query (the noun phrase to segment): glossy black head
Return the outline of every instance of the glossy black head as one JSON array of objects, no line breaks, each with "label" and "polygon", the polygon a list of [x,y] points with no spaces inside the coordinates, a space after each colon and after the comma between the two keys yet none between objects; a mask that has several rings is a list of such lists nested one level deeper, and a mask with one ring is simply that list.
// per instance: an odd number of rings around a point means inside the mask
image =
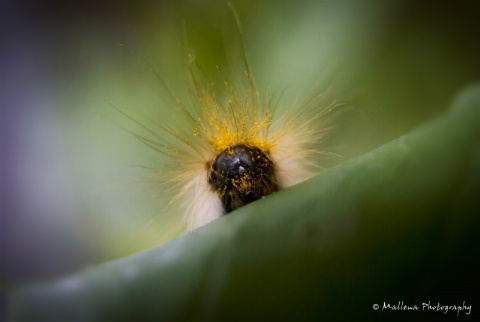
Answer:
[{"label": "glossy black head", "polygon": [[232,211],[246,204],[259,199],[279,189],[274,165],[269,156],[257,148],[239,145],[224,151],[218,155],[211,168],[211,172],[209,178],[209,182],[219,196],[227,213]]}]

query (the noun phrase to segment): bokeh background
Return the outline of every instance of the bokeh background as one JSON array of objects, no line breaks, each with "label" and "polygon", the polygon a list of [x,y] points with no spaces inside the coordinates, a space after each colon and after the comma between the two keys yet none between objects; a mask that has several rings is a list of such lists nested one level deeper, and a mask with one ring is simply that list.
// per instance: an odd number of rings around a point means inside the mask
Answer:
[{"label": "bokeh background", "polygon": [[[194,53],[199,67],[207,77],[218,78],[218,69],[233,79],[244,68],[234,65],[239,59],[239,32],[226,1],[214,0],[118,2],[96,1],[3,1],[0,9],[0,289],[8,289],[11,285],[56,277],[96,263],[128,255],[168,241],[183,232],[179,215],[165,212],[167,201],[150,168],[158,162],[158,154],[138,141],[127,130],[141,133],[142,128],[120,114],[116,107],[145,122],[149,127],[170,117],[172,102],[153,69],[180,98],[188,102],[191,92],[187,85],[187,47]],[[425,1],[336,1],[234,1],[242,22],[245,46],[260,90],[280,94],[287,103],[322,91],[344,105],[324,145],[339,156],[325,159],[326,169],[377,147],[444,113],[458,89],[480,78],[480,6],[478,1],[437,2]]]}]

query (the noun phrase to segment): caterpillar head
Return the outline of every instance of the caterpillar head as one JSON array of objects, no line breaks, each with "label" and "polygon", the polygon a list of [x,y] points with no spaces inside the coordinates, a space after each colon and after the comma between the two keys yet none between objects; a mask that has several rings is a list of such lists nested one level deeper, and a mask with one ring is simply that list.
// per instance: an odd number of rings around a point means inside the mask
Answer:
[{"label": "caterpillar head", "polygon": [[237,145],[225,150],[217,156],[210,166],[208,181],[211,186],[218,195],[226,213],[228,213],[244,205],[259,199],[274,192],[279,190],[279,187],[274,164],[267,153],[256,147],[251,147],[243,145]]}]

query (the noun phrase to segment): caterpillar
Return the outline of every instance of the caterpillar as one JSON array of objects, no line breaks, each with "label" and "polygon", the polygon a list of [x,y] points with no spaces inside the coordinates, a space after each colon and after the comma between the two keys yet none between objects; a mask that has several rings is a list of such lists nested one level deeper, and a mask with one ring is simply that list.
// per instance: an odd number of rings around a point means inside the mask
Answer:
[{"label": "caterpillar", "polygon": [[[159,183],[170,200],[169,205],[175,212],[183,214],[189,231],[228,214],[245,205],[267,197],[271,194],[301,182],[324,170],[318,162],[318,157],[328,153],[321,148],[323,138],[329,129],[336,103],[323,104],[323,94],[301,101],[283,102],[281,96],[258,90],[244,43],[241,23],[237,12],[232,8],[233,15],[240,35],[241,64],[244,72],[240,84],[232,82],[222,73],[220,85],[208,79],[201,71],[191,50],[187,49],[189,73],[191,96],[187,102],[179,98],[167,85],[160,75],[156,75],[175,105],[169,108],[181,125],[168,122],[157,123],[154,131],[148,129],[152,137],[133,133],[139,140],[162,155],[162,161],[155,170]],[[131,118],[137,124],[143,125]]]}]

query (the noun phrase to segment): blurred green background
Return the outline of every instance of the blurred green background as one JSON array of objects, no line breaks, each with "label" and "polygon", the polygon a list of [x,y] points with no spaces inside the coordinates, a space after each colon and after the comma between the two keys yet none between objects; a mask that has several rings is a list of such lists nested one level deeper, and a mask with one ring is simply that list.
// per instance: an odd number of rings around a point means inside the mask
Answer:
[{"label": "blurred green background", "polygon": [[[21,136],[19,160],[35,160],[35,175],[23,175],[31,163],[12,163],[13,182],[23,182],[10,190],[12,195],[2,212],[2,279],[19,282],[58,276],[90,264],[124,256],[158,245],[179,235],[182,230],[179,213],[165,213],[167,201],[154,174],[143,167],[155,167],[160,161],[159,154],[140,143],[126,129],[142,134],[143,129],[121,115],[112,105],[128,113],[154,130],[156,122],[171,121],[173,102],[151,68],[155,70],[170,88],[188,104],[191,94],[188,81],[186,47],[192,48],[199,67],[207,77],[218,80],[217,68],[230,77],[237,78],[243,67],[234,64],[239,60],[239,34],[231,11],[225,1],[177,1],[110,2],[104,1],[22,1],[3,12],[11,32],[4,35],[7,53],[22,68],[12,69],[9,82],[20,77],[18,84],[22,90],[16,99],[19,109],[2,105],[2,113],[13,112],[14,134]],[[325,140],[325,149],[340,155],[335,158],[325,158],[323,166],[328,168],[384,144],[444,112],[450,104],[453,94],[465,85],[480,78],[479,2],[433,3],[426,1],[252,1],[233,2],[242,22],[245,45],[259,89],[281,95],[287,109],[288,103],[323,92],[344,106],[332,132]]]}]

